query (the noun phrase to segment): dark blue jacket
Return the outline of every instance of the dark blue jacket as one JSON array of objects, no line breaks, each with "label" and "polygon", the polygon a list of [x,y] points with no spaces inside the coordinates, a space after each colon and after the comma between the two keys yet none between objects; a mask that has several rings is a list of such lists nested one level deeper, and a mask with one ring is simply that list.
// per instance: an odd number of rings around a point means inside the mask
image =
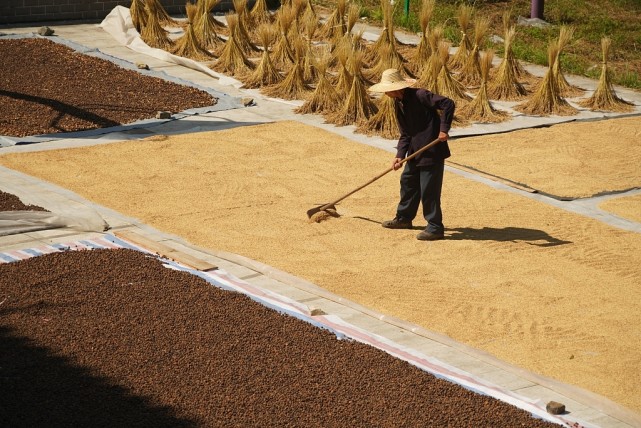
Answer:
[{"label": "dark blue jacket", "polygon": [[[395,99],[395,110],[401,135],[397,147],[397,153],[396,157],[402,159],[412,154],[438,137],[440,131],[448,133],[454,116],[455,105],[452,100],[424,89],[405,88],[402,100]],[[441,142],[412,160],[418,166],[426,166],[441,163],[451,155],[447,142]]]}]

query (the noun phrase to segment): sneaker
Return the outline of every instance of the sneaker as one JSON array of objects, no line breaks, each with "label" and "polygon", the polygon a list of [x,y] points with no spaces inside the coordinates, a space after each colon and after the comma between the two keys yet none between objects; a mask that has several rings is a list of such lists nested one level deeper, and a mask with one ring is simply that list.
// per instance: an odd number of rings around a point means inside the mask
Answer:
[{"label": "sneaker", "polygon": [[441,234],[428,232],[429,231],[424,230],[419,233],[416,237],[418,240],[427,241],[431,241],[444,239],[444,235],[442,232]]},{"label": "sneaker", "polygon": [[385,228],[394,229],[412,229],[412,222],[395,217],[394,219],[382,222],[382,226]]}]

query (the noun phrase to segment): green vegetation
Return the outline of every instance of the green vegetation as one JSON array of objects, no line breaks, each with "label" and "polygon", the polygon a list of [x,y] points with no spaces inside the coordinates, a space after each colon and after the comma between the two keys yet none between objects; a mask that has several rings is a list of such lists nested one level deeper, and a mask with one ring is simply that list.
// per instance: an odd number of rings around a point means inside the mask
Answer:
[{"label": "green vegetation", "polygon": [[[574,36],[561,55],[562,68],[566,73],[598,78],[601,64],[601,38],[608,35],[613,42],[608,63],[613,73],[612,83],[634,89],[641,89],[641,1],[634,0],[544,0],[544,20],[551,25],[541,28],[530,26],[518,26],[513,48],[516,56],[521,60],[541,65],[547,65],[547,49],[550,41],[558,38],[560,25],[569,25],[575,28]],[[464,3],[474,6],[475,14],[489,17],[491,22],[491,35],[502,36],[502,16],[505,11],[510,10],[514,21],[519,17],[530,18],[531,0],[480,0],[474,1],[436,0],[436,7],[430,25],[442,24],[445,28],[445,37],[456,46],[461,39],[456,17],[459,4]],[[395,28],[416,32],[420,31],[418,20],[419,0],[410,0],[410,13],[406,16],[404,0],[395,0]],[[373,24],[381,22],[380,0],[356,0],[362,7],[362,15]],[[331,7],[335,0],[313,0],[321,6]],[[503,44],[489,42],[486,48],[493,47],[501,55]]]}]

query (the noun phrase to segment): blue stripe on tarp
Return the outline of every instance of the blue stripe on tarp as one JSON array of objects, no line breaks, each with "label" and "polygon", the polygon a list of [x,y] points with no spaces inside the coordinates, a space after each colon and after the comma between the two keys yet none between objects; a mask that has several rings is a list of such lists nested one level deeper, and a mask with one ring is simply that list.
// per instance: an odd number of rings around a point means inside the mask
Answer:
[{"label": "blue stripe on tarp", "polygon": [[0,259],[1,259],[9,263],[14,262],[19,260],[4,253],[0,253]]},{"label": "blue stripe on tarp", "polygon": [[44,252],[38,250],[33,248],[28,248],[30,249],[26,249],[20,250],[28,254],[30,254],[34,256],[39,256],[45,254]]}]

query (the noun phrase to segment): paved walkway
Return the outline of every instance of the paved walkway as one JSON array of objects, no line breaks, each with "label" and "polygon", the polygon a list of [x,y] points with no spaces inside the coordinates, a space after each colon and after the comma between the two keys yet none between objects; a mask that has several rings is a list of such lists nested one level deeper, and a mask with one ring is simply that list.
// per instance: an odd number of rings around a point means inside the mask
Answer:
[{"label": "paved walkway", "polygon": [[[524,397],[540,400],[543,406],[551,400],[565,404],[567,411],[563,418],[588,426],[611,427],[641,427],[641,416],[630,411],[596,394],[540,376],[498,360],[490,355],[462,344],[442,335],[376,312],[328,292],[310,283],[255,261],[233,254],[195,247],[179,237],[164,234],[134,219],[86,200],[67,190],[5,168],[0,168],[0,189],[9,189],[27,203],[35,198],[61,206],[81,215],[98,216],[106,221],[110,227],[109,233],[140,237],[141,246],[154,246],[179,261],[183,259],[188,264],[212,264],[249,283],[275,292],[305,304],[311,309],[335,315],[357,326],[428,355]],[[248,97],[254,98],[255,106],[235,108],[190,116],[168,121],[152,121],[141,129],[125,128],[104,134],[44,141],[37,144],[0,147],[0,153],[55,149],[98,144],[137,138],[141,135],[182,133],[199,130],[212,130],[280,120],[295,120],[325,129],[355,141],[393,152],[389,141],[353,133],[353,127],[337,127],[322,123],[322,119],[314,115],[295,115],[292,111],[298,103],[263,98],[257,91],[242,90],[227,82],[215,79],[198,71],[143,55],[123,46],[94,23],[52,26],[57,37],[88,47],[133,64],[146,62],[152,70],[226,94],[238,100]],[[46,244],[87,239],[103,235],[104,231],[80,232],[70,227],[23,233],[0,237],[0,251],[28,248]],[[595,205],[588,202],[571,204],[536,195],[528,194],[562,208],[598,218],[611,224],[641,233],[641,225],[596,211]],[[451,171],[508,191],[522,191],[480,176],[448,167]],[[39,27],[0,28],[0,32],[22,34],[37,32]]]}]

